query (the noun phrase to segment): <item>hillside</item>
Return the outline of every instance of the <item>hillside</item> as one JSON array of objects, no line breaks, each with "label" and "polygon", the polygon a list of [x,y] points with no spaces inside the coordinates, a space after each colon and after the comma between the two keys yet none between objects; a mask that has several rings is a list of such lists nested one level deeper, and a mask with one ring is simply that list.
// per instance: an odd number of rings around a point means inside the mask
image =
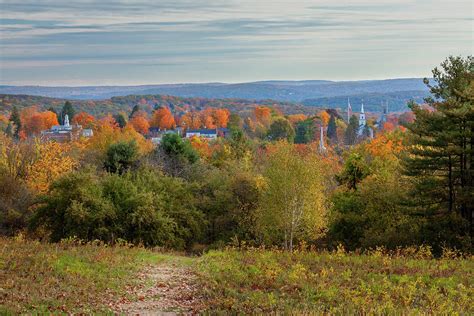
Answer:
[{"label": "hillside", "polygon": [[364,95],[379,94],[381,98],[390,98],[399,94],[406,98],[412,98],[426,92],[427,89],[420,78],[405,79],[372,80],[362,81],[332,81],[318,80],[296,81],[265,81],[233,84],[217,83],[191,84],[174,84],[131,86],[100,86],[78,87],[52,87],[30,86],[0,86],[0,94],[21,94],[80,100],[90,100],[107,99],[115,96],[138,95],[172,95],[182,97],[197,97],[213,99],[243,99],[262,100],[271,99],[279,101],[301,102],[308,99],[312,99],[354,96],[359,95],[365,99]]},{"label": "hillside", "polygon": [[412,91],[403,91],[387,93],[370,93],[320,98],[303,100],[302,104],[309,106],[314,106],[326,108],[337,108],[346,105],[349,99],[354,111],[359,111],[361,103],[364,103],[365,110],[375,112],[381,111],[382,106],[380,105],[387,103],[389,107],[389,112],[402,112],[407,111],[407,103],[412,100],[418,103],[423,103],[425,98],[429,96],[429,92],[416,90]]},{"label": "hillside", "polygon": [[[226,108],[234,112],[244,113],[249,111],[257,105],[264,105],[277,107],[286,114],[302,113],[311,114],[317,110],[313,107],[307,106],[290,102],[285,102],[270,100],[221,99],[194,98],[187,98],[163,95],[131,95],[120,97],[114,97],[104,100],[70,100],[77,112],[84,111],[100,117],[109,113],[115,114],[122,111],[128,113],[135,105],[139,104],[141,109],[151,113],[155,107],[166,106],[172,109],[180,109],[199,110],[210,107]],[[16,95],[0,94],[0,113],[5,113],[11,111],[12,107],[15,106],[20,109],[35,105],[44,110],[51,108],[58,110],[63,106],[67,99],[25,95]]]}]

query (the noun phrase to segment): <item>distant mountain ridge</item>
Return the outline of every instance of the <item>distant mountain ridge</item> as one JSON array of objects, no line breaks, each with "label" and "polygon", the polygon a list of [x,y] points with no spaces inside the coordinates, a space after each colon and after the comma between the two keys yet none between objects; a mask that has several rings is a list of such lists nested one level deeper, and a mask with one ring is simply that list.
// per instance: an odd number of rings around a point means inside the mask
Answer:
[{"label": "distant mountain ridge", "polygon": [[77,100],[104,100],[114,97],[132,95],[171,95],[181,97],[197,97],[213,99],[226,99],[271,100],[300,103],[307,105],[323,107],[343,107],[347,102],[347,98],[352,98],[356,104],[363,100],[369,109],[377,109],[382,101],[386,101],[393,106],[393,110],[400,111],[406,110],[406,102],[412,99],[420,103],[430,93],[421,78],[406,78],[404,79],[370,80],[358,81],[339,81],[317,80],[292,81],[276,80],[229,84],[225,83],[171,84],[131,86],[96,86],[74,87],[13,86],[0,85],[0,94],[17,94]]}]

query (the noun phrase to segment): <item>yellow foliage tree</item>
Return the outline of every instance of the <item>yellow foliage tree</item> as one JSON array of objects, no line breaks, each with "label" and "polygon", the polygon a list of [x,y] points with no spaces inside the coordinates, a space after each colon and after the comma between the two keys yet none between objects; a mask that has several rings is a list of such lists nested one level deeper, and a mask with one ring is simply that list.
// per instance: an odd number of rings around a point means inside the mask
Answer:
[{"label": "yellow foliage tree", "polygon": [[47,192],[51,183],[62,175],[73,170],[77,166],[78,162],[73,157],[70,153],[72,148],[71,144],[61,144],[54,142],[41,143],[37,142],[36,145],[36,151],[37,159],[33,164],[26,180],[29,187],[35,191],[41,193]]}]

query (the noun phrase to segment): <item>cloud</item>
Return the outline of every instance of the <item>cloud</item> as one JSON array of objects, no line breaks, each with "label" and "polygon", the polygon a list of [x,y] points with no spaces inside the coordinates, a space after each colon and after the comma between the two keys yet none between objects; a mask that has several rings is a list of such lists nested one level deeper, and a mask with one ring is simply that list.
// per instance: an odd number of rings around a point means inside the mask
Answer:
[{"label": "cloud", "polygon": [[[120,1],[116,0],[89,1],[31,0],[3,0],[1,4],[2,14],[0,22],[0,83],[17,82],[30,79],[24,70],[31,67],[36,77],[44,76],[58,83],[77,72],[96,79],[112,76],[106,80],[128,80],[117,76],[121,72],[112,68],[141,69],[134,75],[162,82],[168,78],[153,76],[157,69],[168,73],[178,68],[182,73],[171,76],[175,81],[189,81],[189,76],[201,81],[232,81],[252,75],[270,79],[277,74],[284,77],[286,72],[293,79],[319,78],[323,79],[369,77],[378,72],[380,76],[390,77],[399,75],[422,76],[427,74],[413,72],[430,68],[448,54],[466,54],[471,51],[472,33],[472,3],[467,0],[456,0],[450,3],[440,0],[391,0],[369,1],[322,0],[317,2],[306,0],[159,0]],[[357,70],[347,66],[351,60],[357,60]],[[86,75],[79,67],[93,66]],[[387,56],[391,57],[391,64],[383,63]],[[415,61],[423,66],[413,68]]]}]

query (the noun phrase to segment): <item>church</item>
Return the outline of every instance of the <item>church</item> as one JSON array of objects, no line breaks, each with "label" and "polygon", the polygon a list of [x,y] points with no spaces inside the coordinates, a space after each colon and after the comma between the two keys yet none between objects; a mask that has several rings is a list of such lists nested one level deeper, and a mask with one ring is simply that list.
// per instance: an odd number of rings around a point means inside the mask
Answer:
[{"label": "church", "polygon": [[81,137],[92,137],[93,133],[92,129],[83,129],[81,125],[75,124],[70,124],[68,115],[66,113],[64,120],[64,125],[54,125],[51,129],[47,130],[41,132],[41,141],[45,142],[48,141],[55,141],[61,143],[69,142],[72,141],[77,140]]}]

